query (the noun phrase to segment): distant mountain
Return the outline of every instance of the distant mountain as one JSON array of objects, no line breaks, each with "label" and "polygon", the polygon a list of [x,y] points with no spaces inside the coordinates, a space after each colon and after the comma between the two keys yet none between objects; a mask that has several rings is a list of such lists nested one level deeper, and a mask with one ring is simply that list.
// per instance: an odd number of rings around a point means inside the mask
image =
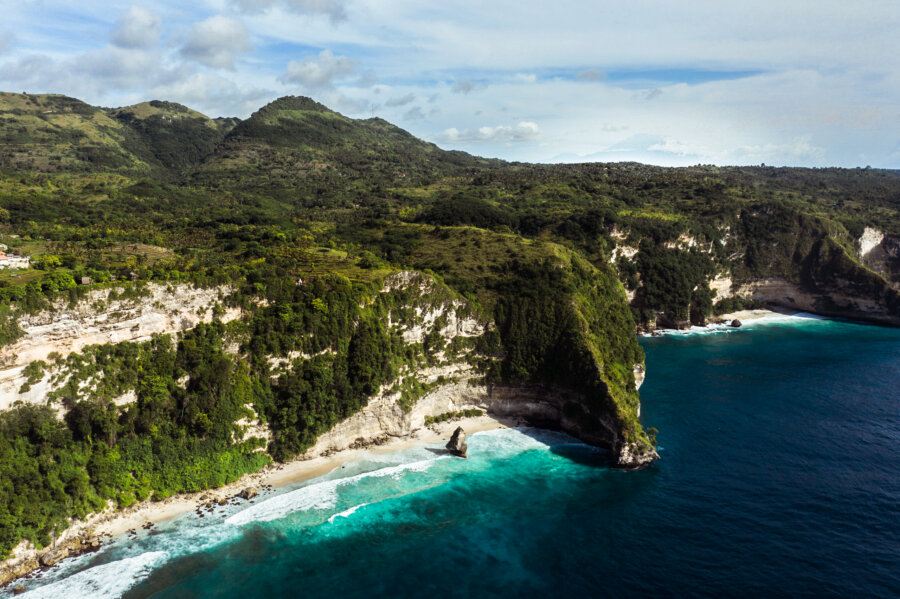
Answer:
[{"label": "distant mountain", "polygon": [[89,171],[148,172],[154,167],[147,154],[141,151],[143,145],[138,134],[108,111],[62,95],[37,95],[0,93],[0,167],[42,172],[77,171]]},{"label": "distant mountain", "polygon": [[194,168],[216,149],[227,133],[241,121],[237,118],[213,119],[177,103],[152,101],[108,111],[112,116],[130,128],[138,136],[132,150],[150,163],[176,173],[180,173]]},{"label": "distant mountain", "polygon": [[308,98],[291,96],[275,100],[236,125],[216,150],[198,169],[198,176],[206,180],[239,179],[244,182],[262,177],[277,179],[301,178],[330,169],[340,169],[357,176],[399,178],[429,175],[448,175],[478,166],[499,165],[501,161],[482,159],[460,152],[442,150],[435,145],[421,140],[380,118],[357,120],[346,117]]},{"label": "distant mountain", "polygon": [[352,120],[306,97],[285,97],[268,104],[245,120],[234,118],[213,119],[180,104],[156,100],[125,107],[110,109],[95,107],[67,96],[2,93],[0,97],[0,167],[41,172],[114,172],[131,175],[149,175],[171,181],[188,176],[197,181],[233,181],[245,185],[275,180],[304,178],[332,169],[365,176],[408,177],[452,175],[477,166],[499,165],[500,161],[480,159],[461,152],[445,151],[379,118]]}]

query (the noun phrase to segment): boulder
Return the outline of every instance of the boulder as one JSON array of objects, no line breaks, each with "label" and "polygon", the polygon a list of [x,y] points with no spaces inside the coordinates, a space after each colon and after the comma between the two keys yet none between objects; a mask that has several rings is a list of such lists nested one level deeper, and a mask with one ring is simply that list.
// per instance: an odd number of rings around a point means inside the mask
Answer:
[{"label": "boulder", "polygon": [[248,500],[252,499],[258,495],[258,489],[255,487],[247,487],[240,492],[238,496],[243,499]]},{"label": "boulder", "polygon": [[25,593],[26,592],[26,588],[22,585],[17,585],[13,590],[13,591],[15,595],[20,595]]},{"label": "boulder", "polygon": [[56,549],[52,549],[41,555],[39,561],[42,566],[47,567],[51,567],[69,555],[69,549],[66,547]]},{"label": "boulder", "polygon": [[737,319],[734,319],[730,324],[730,326],[736,328],[740,328],[742,325],[741,321]]},{"label": "boulder", "polygon": [[467,454],[466,435],[462,427],[457,427],[445,448],[458,457],[466,458]]}]

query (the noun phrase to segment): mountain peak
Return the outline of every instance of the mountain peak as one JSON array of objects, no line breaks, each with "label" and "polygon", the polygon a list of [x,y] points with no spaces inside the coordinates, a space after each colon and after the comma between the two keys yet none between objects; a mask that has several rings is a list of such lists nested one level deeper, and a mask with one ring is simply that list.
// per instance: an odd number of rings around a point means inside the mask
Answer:
[{"label": "mountain peak", "polygon": [[259,109],[258,113],[270,113],[276,111],[308,111],[328,113],[334,112],[322,104],[306,96],[283,96],[273,101]]}]

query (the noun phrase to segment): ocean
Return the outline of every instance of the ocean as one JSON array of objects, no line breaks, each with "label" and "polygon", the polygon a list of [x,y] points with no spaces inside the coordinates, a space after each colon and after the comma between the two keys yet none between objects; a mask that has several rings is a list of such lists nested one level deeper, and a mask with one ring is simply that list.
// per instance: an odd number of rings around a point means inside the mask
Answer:
[{"label": "ocean", "polygon": [[658,427],[661,461],[640,472],[606,469],[603,454],[563,434],[533,429],[496,430],[469,436],[469,460],[444,456],[433,446],[368,456],[327,475],[200,518],[191,513],[136,535],[117,539],[97,553],[70,560],[26,584],[28,599],[42,598],[347,597],[748,597],[900,596],[900,330],[828,320],[795,317],[756,322],[742,328],[644,338],[648,376],[641,390],[644,425]]}]

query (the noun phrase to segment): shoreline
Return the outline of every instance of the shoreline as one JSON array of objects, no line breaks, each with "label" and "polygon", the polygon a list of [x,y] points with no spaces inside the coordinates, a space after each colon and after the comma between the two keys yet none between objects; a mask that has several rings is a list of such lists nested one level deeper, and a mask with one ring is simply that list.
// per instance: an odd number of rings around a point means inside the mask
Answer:
[{"label": "shoreline", "polygon": [[[174,519],[187,513],[200,510],[212,502],[225,502],[239,497],[242,491],[252,489],[256,491],[280,488],[310,480],[327,474],[347,463],[361,458],[368,454],[387,454],[426,444],[447,442],[458,425],[462,427],[467,435],[522,425],[519,420],[501,419],[485,415],[438,423],[411,431],[407,436],[389,438],[385,443],[374,442],[363,447],[323,453],[316,456],[305,454],[289,462],[272,464],[254,473],[246,474],[237,480],[224,486],[191,493],[178,494],[160,501],[146,500],[121,510],[110,508],[83,521],[75,522],[59,536],[49,548],[38,550],[25,540],[14,549],[11,557],[0,564],[0,587],[5,587],[18,579],[51,567],[64,559],[99,550],[104,540],[116,537]],[[58,558],[47,564],[44,557],[48,554],[55,554]]]},{"label": "shoreline", "polygon": [[[776,307],[772,308],[750,309],[732,312],[709,318],[706,325],[693,325],[684,329],[660,328],[638,334],[647,337],[653,337],[671,335],[687,335],[734,331],[752,325],[756,325],[796,318],[806,315],[817,318],[824,318],[805,312],[783,308]],[[740,321],[740,326],[735,327],[730,324],[735,320]]]},{"label": "shoreline", "polygon": [[289,462],[269,465],[258,472],[244,475],[238,480],[220,487],[194,493],[176,495],[160,502],[147,501],[113,514],[109,520],[94,526],[94,536],[116,537],[147,525],[165,522],[185,513],[201,508],[211,501],[236,498],[244,489],[268,487],[280,488],[314,479],[326,475],[343,465],[361,458],[368,454],[382,454],[393,453],[421,445],[448,441],[457,426],[462,426],[468,435],[512,426],[491,416],[483,415],[475,417],[445,422],[415,430],[407,437],[394,437],[386,443],[362,448],[338,451],[326,456],[301,457]]}]

